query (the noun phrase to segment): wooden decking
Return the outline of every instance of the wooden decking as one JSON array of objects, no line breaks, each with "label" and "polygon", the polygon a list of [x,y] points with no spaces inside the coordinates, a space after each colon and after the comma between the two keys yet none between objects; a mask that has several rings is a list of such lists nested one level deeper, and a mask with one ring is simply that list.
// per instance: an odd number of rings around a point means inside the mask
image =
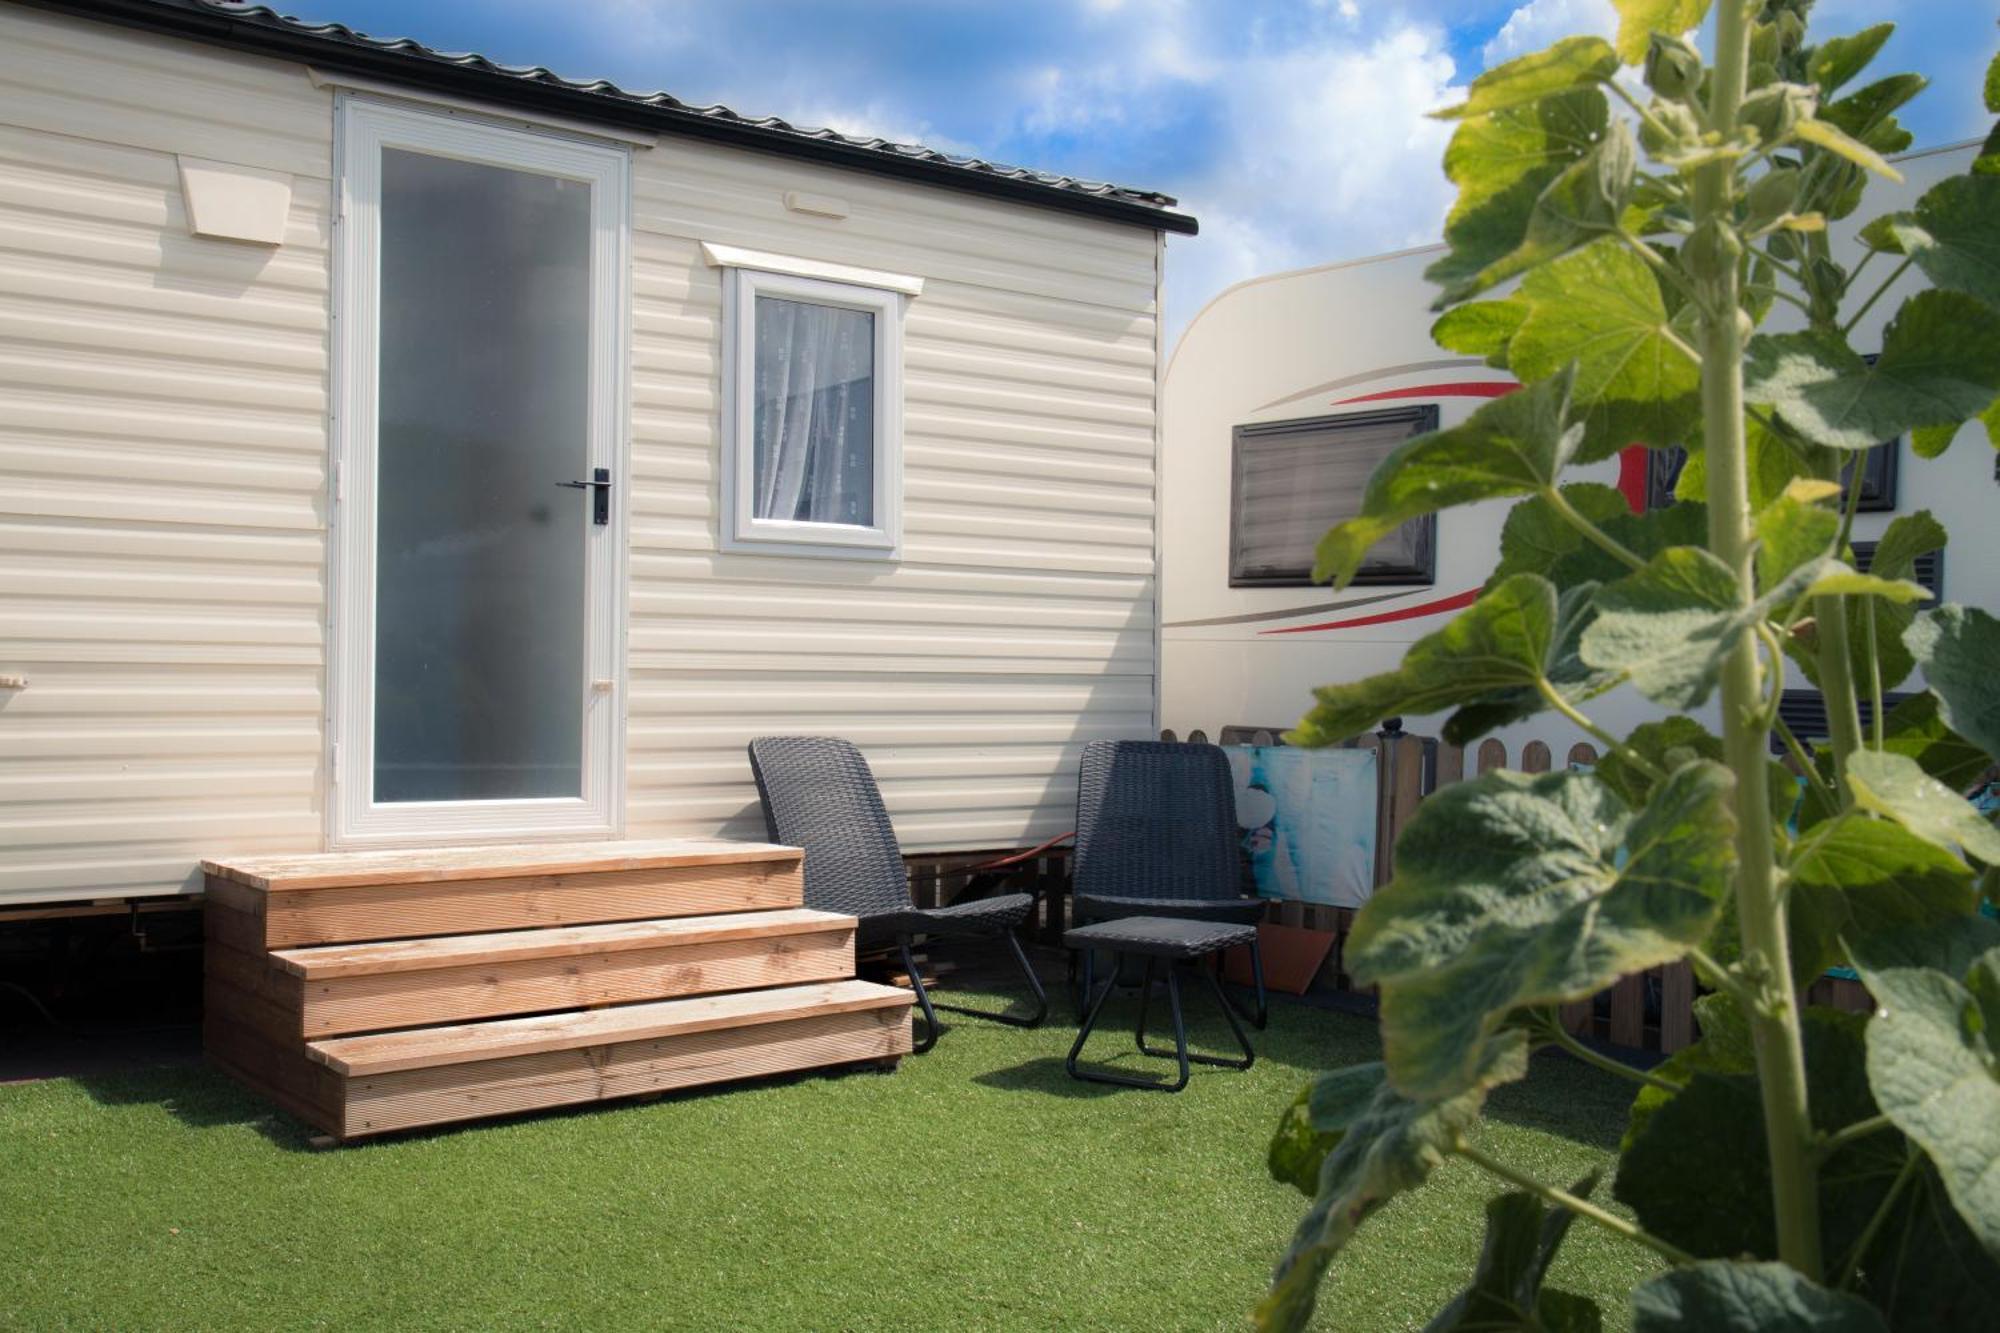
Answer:
[{"label": "wooden decking", "polygon": [[854,980],[854,919],[801,907],[802,854],[784,846],[696,840],[355,853],[208,862],[205,1045],[216,1064],[340,1141],[394,1130],[818,1067],[896,1059],[911,1050],[910,992]]}]

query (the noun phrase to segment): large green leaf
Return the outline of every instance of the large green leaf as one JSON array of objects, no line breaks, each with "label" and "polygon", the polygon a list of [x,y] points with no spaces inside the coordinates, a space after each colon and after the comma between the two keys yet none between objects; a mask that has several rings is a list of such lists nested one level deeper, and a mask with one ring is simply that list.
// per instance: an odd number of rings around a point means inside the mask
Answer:
[{"label": "large green leaf", "polygon": [[[1638,1126],[1621,1158],[1615,1191],[1649,1231],[1700,1257],[1775,1257],[1778,1246],[1762,1102],[1747,1050],[1737,1050],[1726,1060],[1701,1061],[1686,1077],[1685,1086],[1633,1115]],[[1879,1113],[1867,1080],[1863,1016],[1810,1007],[1801,1018],[1813,1128],[1827,1132],[1872,1119]],[[1893,1132],[1855,1138],[1825,1161],[1819,1198],[1821,1227],[1827,1251],[1838,1254],[1855,1245],[1904,1162],[1903,1146]]]},{"label": "large green leaf", "polygon": [[1433,113],[1439,119],[1458,119],[1495,112],[1540,100],[1552,94],[1572,88],[1603,83],[1617,71],[1619,60],[1609,44],[1594,35],[1563,38],[1545,50],[1521,56],[1483,73],[1473,81],[1466,101]]},{"label": "large green leaf", "polygon": [[1745,1075],[1755,1072],[1755,1056],[1748,1020],[1737,1001],[1725,992],[1712,992],[1699,996],[1693,1003],[1701,1039],[1675,1052],[1652,1070],[1670,1088],[1654,1082],[1642,1086],[1633,1101],[1619,1151],[1628,1152],[1649,1125],[1652,1115],[1671,1100],[1699,1074],[1720,1075]]},{"label": "large green leaf", "polygon": [[[1635,754],[1666,775],[1689,763],[1704,759],[1722,762],[1723,743],[1691,718],[1677,715],[1641,724],[1625,737],[1624,746],[1598,758],[1595,773],[1630,807],[1637,808],[1649,800],[1656,780],[1632,762],[1627,754]],[[1766,768],[1773,821],[1785,823],[1799,797],[1797,779],[1781,764],[1772,761]]]},{"label": "large green leaf", "polygon": [[1509,344],[1509,366],[1523,381],[1539,381],[1576,364],[1571,410],[1586,426],[1585,438],[1575,457],[1580,463],[1606,458],[1634,442],[1663,448],[1684,441],[1698,416],[1699,370],[1676,331],[1658,281],[1646,264],[1613,238],[1602,238],[1533,271],[1523,281],[1517,297],[1529,303],[1531,310]]},{"label": "large green leaf", "polygon": [[1808,76],[1824,96],[1830,96],[1864,69],[1893,33],[1895,24],[1882,22],[1851,35],[1831,38],[1812,49],[1807,58]]},{"label": "large green leaf", "polygon": [[1944,722],[1938,697],[1927,691],[1904,700],[1889,711],[1885,722],[1883,749],[1910,757],[1928,774],[1956,791],[1967,791],[1994,761],[1985,752],[1958,735]]},{"label": "large green leaf", "polygon": [[1840,516],[1793,488],[1761,509],[1754,520],[1758,544],[1755,562],[1759,589],[1775,588],[1800,567],[1831,554],[1839,533]]},{"label": "large green leaf", "polygon": [[[1595,670],[1582,662],[1579,652],[1580,637],[1594,614],[1595,584],[1586,583],[1563,588],[1558,599],[1556,618],[1542,672],[1549,686],[1567,701],[1587,700],[1618,684],[1617,674]],[[1495,729],[1532,717],[1553,706],[1540,685],[1516,684],[1463,703],[1443,724],[1440,732],[1448,744],[1464,746]]]},{"label": "large green leaf", "polygon": [[1643,569],[1598,591],[1598,617],[1584,633],[1580,651],[1586,662],[1602,670],[1623,671],[1645,696],[1672,709],[1701,705],[1714,688],[1722,661],[1737,632],[1753,619],[1739,603],[1736,578],[1720,560],[1698,547],[1675,547],[1655,555]]},{"label": "large green leaf", "polygon": [[2000,621],[1982,610],[1949,604],[1921,616],[1905,635],[1906,644],[1923,667],[1927,684],[1939,700],[1943,720],[1952,730],[2000,761],[2000,675],[1994,668],[2000,661]]},{"label": "large green leaf", "polygon": [[1343,1092],[1338,1130],[1340,1136],[1320,1167],[1317,1196],[1296,1231],[1290,1247],[1274,1271],[1271,1288],[1253,1313],[1260,1330],[1298,1330],[1310,1321],[1319,1286],[1329,1265],[1366,1219],[1397,1194],[1417,1187],[1453,1152],[1477,1120],[1489,1088],[1526,1075],[1526,1036],[1516,1029],[1486,1042],[1462,1091],[1438,1101],[1415,1100],[1401,1094],[1386,1080],[1378,1081],[1365,1109],[1354,1113]]},{"label": "large green leaf", "polygon": [[1847,779],[1856,805],[1894,820],[1919,837],[1940,847],[1958,847],[1988,863],[2000,863],[2000,830],[1989,824],[1963,796],[1925,773],[1915,760],[1905,755],[1864,749],[1847,757]]},{"label": "large green leaf", "polygon": [[1943,921],[1975,911],[1976,899],[1970,869],[1957,857],[1891,822],[1852,811],[1820,824],[1802,837],[1789,858],[1786,899],[1795,982],[1802,987],[1827,968],[1847,961],[1841,939],[1863,940],[1899,927]]},{"label": "large green leaf", "polygon": [[1391,1079],[1410,1096],[1446,1096],[1473,1075],[1486,1037],[1516,1008],[1582,999],[1630,972],[1677,959],[1707,936],[1726,888],[1733,859],[1728,770],[1700,761],[1677,770],[1635,815],[1589,772],[1530,775],[1501,771],[1447,787],[1422,805],[1397,844],[1397,876],[1360,911],[1349,945],[1348,966],[1359,982],[1382,987],[1381,1024]]},{"label": "large green leaf", "polygon": [[1644,60],[1653,32],[1676,36],[1700,26],[1708,8],[1709,0],[1613,0],[1620,17],[1615,46],[1618,54],[1627,64],[1638,65]]},{"label": "large green leaf", "polygon": [[[1704,545],[1707,535],[1707,507],[1700,503],[1681,502],[1635,514],[1628,511],[1609,516],[1598,524],[1605,534],[1642,560],[1648,560],[1671,547]],[[1554,562],[1546,574],[1559,587],[1566,588],[1585,582],[1613,582],[1630,574],[1630,567],[1595,544],[1588,544]]]},{"label": "large green leaf", "polygon": [[1924,1158],[1909,1183],[1892,1204],[1875,1241],[1861,1257],[1860,1270],[1868,1297],[1883,1311],[1892,1329],[1943,1330],[1990,1333],[2000,1330],[2000,1261],[1986,1251],[1953,1207],[1943,1181],[1929,1160]]},{"label": "large green leaf", "polygon": [[1273,1179],[1291,1184],[1308,1198],[1316,1197],[1323,1162],[1351,1126],[1368,1110],[1387,1075],[1381,1062],[1371,1062],[1322,1073],[1302,1088],[1283,1116],[1268,1151],[1267,1164]]},{"label": "large green leaf", "polygon": [[1871,367],[1836,335],[1820,332],[1756,335],[1747,348],[1745,392],[1750,401],[1769,404],[1785,424],[1818,445],[1859,451],[1920,426],[1958,423],[1979,414],[2000,391],[2000,311],[1960,292],[1925,290],[1907,301],[1886,330],[1882,354]]},{"label": "large green leaf", "polygon": [[1474,501],[1533,493],[1553,484],[1575,449],[1582,431],[1568,422],[1569,376],[1560,375],[1484,404],[1460,425],[1406,440],[1376,467],[1364,492],[1360,515],[1333,528],[1319,543],[1313,577],[1346,586],[1370,548],[1409,519]]},{"label": "large green leaf", "polygon": [[[1500,537],[1500,558],[1485,586],[1490,590],[1517,573],[1534,573],[1546,576],[1561,559],[1576,554],[1591,544],[1578,527],[1564,517],[1546,496],[1538,495],[1519,501],[1510,509]],[[1575,483],[1559,487],[1561,498],[1578,514],[1599,528],[1631,511],[1623,494],[1612,487],[1596,483]],[[1451,313],[1478,308],[1469,305]]]},{"label": "large green leaf", "polygon": [[1592,152],[1610,122],[1605,95],[1595,88],[1575,88],[1525,104],[1465,120],[1455,130],[1446,150],[1443,168],[1459,194],[1445,221],[1445,240],[1450,252],[1427,268],[1426,276],[1447,290],[1435,305],[1440,308],[1473,293],[1465,288],[1483,270],[1516,249],[1525,238],[1538,198],[1563,171]]},{"label": "large green leaf", "polygon": [[1896,1126],[1922,1147],[1938,1170],[1957,1212],[1990,1255],[2000,1256],[2000,1048],[1995,1045],[1994,1022],[2000,1018],[2000,950],[1990,950],[1973,960],[1965,980],[1933,967],[1877,967],[1864,950],[1859,960],[1864,981],[1880,1006],[1867,1032],[1868,1074],[1877,1101]]},{"label": "large green leaf", "polygon": [[1528,304],[1511,298],[1472,302],[1446,310],[1431,327],[1431,338],[1441,348],[1484,357],[1492,366],[1506,367],[1506,350],[1509,342],[1528,312]]},{"label": "large green leaf", "polygon": [[1936,286],[1965,292],[1991,304],[2000,304],[2000,177],[1984,175],[1956,175],[1947,178],[1922,195],[1911,218],[1891,223],[1893,232],[1907,253]]},{"label": "large green leaf", "polygon": [[1512,687],[1533,687],[1543,677],[1555,636],[1559,597],[1554,586],[1536,575],[1516,575],[1486,594],[1443,627],[1413,644],[1396,670],[1346,684],[1323,686],[1313,691],[1317,702],[1287,740],[1304,747],[1334,744],[1365,731],[1386,716],[1430,713]]},{"label": "large green leaf", "polygon": [[1649,1281],[1633,1292],[1634,1333],[1839,1333],[1888,1333],[1879,1314],[1860,1297],[1819,1287],[1785,1264],[1770,1262],[1753,1263],[1713,1260],[1673,1270]]},{"label": "large green leaf", "polygon": [[[1472,1282],[1425,1326],[1425,1333],[1597,1333],[1602,1319],[1595,1303],[1583,1297],[1542,1287],[1548,1270],[1575,1216],[1566,1208],[1549,1209],[1538,1196],[1520,1191],[1499,1195],[1487,1202],[1485,1238]],[[1575,1197],[1588,1198],[1598,1179],[1592,1174],[1569,1190]]]}]

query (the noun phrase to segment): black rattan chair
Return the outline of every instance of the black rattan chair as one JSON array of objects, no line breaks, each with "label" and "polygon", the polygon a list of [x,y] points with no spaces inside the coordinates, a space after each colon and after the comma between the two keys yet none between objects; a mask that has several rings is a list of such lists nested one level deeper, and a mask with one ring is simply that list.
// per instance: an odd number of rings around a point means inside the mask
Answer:
[{"label": "black rattan chair", "polygon": [[[1223,750],[1208,744],[1143,741],[1093,741],[1085,748],[1080,769],[1071,904],[1076,924],[1145,916],[1252,925],[1262,919],[1267,904],[1252,895],[1235,816],[1233,777]],[[1250,945],[1256,1001],[1253,1023],[1264,1028],[1268,1014],[1259,949]],[[1092,992],[1093,953],[1082,953],[1082,997]]]},{"label": "black rattan chair", "polygon": [[[1006,941],[1033,996],[1034,1008],[1023,1016],[944,1005],[934,1006],[1019,1026],[1038,1025],[1047,1014],[1047,997],[1015,934],[1031,912],[1035,899],[1028,893],[1010,893],[933,908],[915,907],[909,892],[909,876],[876,782],[864,757],[846,740],[823,737],[767,737],[753,740],[747,748],[771,841],[804,849],[804,897],[807,907],[858,917],[857,948],[893,941],[899,949],[927,1027],[914,1052],[925,1052],[934,1044],[941,1026],[910,951],[913,937],[999,937]],[[975,871],[1026,859],[1022,855],[970,869]]]}]

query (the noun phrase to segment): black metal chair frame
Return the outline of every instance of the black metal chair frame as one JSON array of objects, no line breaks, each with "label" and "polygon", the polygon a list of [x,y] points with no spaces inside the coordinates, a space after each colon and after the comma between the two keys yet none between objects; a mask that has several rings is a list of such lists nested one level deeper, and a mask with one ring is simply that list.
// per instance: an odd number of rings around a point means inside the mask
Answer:
[{"label": "black metal chair frame", "polygon": [[[1080,767],[1072,898],[1075,925],[1128,916],[1154,915],[1254,924],[1266,909],[1263,901],[1242,892],[1248,878],[1235,825],[1234,784],[1223,751],[1208,744],[1103,740],[1087,744]],[[1255,1008],[1246,1009],[1224,996],[1230,1007],[1261,1031],[1268,1026],[1268,1005],[1259,944],[1250,942]],[[1082,1020],[1095,986],[1095,950],[1086,949],[1071,961],[1077,1015]],[[1123,969],[1112,969],[1114,983]]]},{"label": "black metal chair frame", "polygon": [[[1172,1082],[1102,1070],[1086,1070],[1080,1066],[1080,1055],[1118,981],[1117,967],[1097,992],[1065,1061],[1066,1072],[1080,1080],[1174,1093],[1186,1088],[1190,1078],[1192,1062],[1247,1071],[1254,1064],[1255,1054],[1238,1020],[1236,1011],[1205,964],[1208,959],[1180,960],[1147,956],[1144,982],[1140,986],[1140,1008],[1135,1031],[1135,1042],[1141,1053],[1154,1058],[1175,1058],[1179,1076]],[[1189,1051],[1178,973],[1183,966],[1203,978],[1244,1054],[1241,1060]],[[1156,1049],[1147,1045],[1146,1036],[1154,980],[1162,961],[1175,1039],[1174,1050]]]},{"label": "black metal chair frame", "polygon": [[[913,1041],[913,1054],[931,1050],[943,1029],[936,1012],[940,1009],[1021,1027],[1035,1027],[1047,1017],[1048,997],[1016,935],[1016,927],[1034,911],[1034,894],[1007,894],[983,915],[975,901],[930,909],[916,907],[910,896],[910,877],[870,768],[852,743],[828,737],[766,737],[751,741],[747,750],[772,842],[806,849],[806,906],[856,916],[858,946],[893,939],[923,1018],[923,1033]],[[1017,1015],[933,1002],[911,950],[917,938],[988,937],[1003,936],[1034,1000],[1030,1013]],[[1032,849],[952,871],[974,875],[1004,869],[1031,858],[1062,838]],[[800,767],[780,774],[772,766],[789,760]]]}]

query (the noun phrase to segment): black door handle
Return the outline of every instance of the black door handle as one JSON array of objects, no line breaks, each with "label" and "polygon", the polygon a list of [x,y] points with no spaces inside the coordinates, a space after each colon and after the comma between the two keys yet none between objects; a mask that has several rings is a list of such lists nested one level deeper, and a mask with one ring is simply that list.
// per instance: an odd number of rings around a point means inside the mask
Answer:
[{"label": "black door handle", "polygon": [[593,490],[593,523],[600,526],[609,524],[608,500],[611,483],[609,468],[594,468],[591,481],[569,481],[556,483],[559,487],[581,489]]}]

